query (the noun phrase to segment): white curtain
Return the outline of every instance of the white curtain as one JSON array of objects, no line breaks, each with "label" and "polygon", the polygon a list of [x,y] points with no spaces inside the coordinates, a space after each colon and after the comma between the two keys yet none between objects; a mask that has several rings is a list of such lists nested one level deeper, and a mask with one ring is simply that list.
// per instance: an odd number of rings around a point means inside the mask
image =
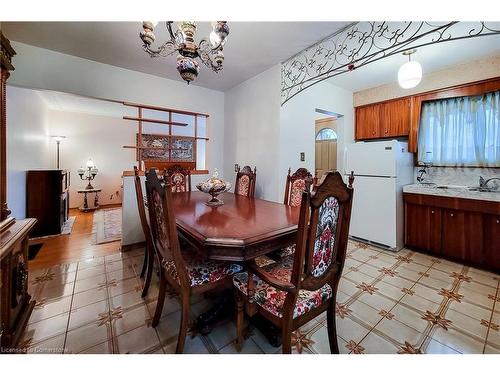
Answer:
[{"label": "white curtain", "polygon": [[478,96],[454,98],[427,102],[422,105],[422,110],[418,143],[418,163],[428,163],[438,166],[471,166],[500,167],[500,91]]}]

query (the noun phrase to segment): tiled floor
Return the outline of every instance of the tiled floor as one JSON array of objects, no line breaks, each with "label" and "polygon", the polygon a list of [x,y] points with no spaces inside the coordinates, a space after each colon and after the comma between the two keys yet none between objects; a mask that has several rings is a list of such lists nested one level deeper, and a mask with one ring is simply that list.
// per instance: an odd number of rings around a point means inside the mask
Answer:
[{"label": "tiled floor", "polygon": [[[351,241],[337,300],[337,325],[341,353],[500,353],[500,276],[407,250],[395,254]],[[175,298],[167,299],[160,325],[154,329],[150,325],[158,291],[157,284],[152,285],[148,298],[144,300],[140,298],[142,280],[138,277],[142,263],[142,250],[130,253],[110,255],[31,272],[29,289],[37,303],[24,336],[23,345],[29,352],[56,353],[174,353],[180,317],[179,305]],[[215,328],[210,335],[186,339],[185,353],[234,353],[235,325],[231,322]],[[329,353],[325,314],[294,332],[293,345],[294,353]],[[242,353],[280,353],[280,348],[272,347],[258,330],[251,328]],[[207,309],[213,301],[198,297],[192,301],[192,317]]]}]

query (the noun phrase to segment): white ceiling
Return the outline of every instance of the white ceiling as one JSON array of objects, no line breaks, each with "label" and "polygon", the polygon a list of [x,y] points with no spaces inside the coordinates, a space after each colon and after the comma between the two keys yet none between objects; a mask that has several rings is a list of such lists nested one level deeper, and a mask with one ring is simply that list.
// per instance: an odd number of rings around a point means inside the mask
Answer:
[{"label": "white ceiling", "polygon": [[[142,22],[2,22],[2,28],[5,35],[12,40],[124,68],[182,81],[175,67],[175,56],[151,59],[142,49],[142,42],[139,37],[139,33],[142,29]],[[350,22],[229,22],[230,34],[224,50],[225,58],[223,71],[217,74],[201,64],[199,76],[192,84],[218,90],[225,91],[283,61],[318,41],[336,32]],[[200,22],[195,37],[197,41],[208,36],[211,30],[211,22]],[[166,41],[168,33],[163,21],[155,28],[156,42]]]},{"label": "white ceiling", "polygon": [[[141,29],[141,22],[2,22],[3,33],[12,40],[108,64],[172,79],[182,81],[175,67],[175,57],[151,59],[141,48],[139,33]],[[350,22],[230,22],[231,31],[224,51],[225,57],[224,70],[218,74],[201,65],[200,74],[193,84],[217,90],[225,91],[279,63],[346,26]],[[466,39],[427,46],[419,49],[413,58],[422,64],[424,74],[490,55],[500,55],[500,35]],[[354,92],[396,81],[398,68],[408,59],[402,55],[395,55],[359,68],[351,72],[331,78],[330,82]],[[200,22],[198,25],[197,40],[208,35],[211,29],[210,22]],[[165,41],[168,33],[161,22],[155,30],[157,41]],[[500,29],[500,22],[489,22],[490,26]]]}]

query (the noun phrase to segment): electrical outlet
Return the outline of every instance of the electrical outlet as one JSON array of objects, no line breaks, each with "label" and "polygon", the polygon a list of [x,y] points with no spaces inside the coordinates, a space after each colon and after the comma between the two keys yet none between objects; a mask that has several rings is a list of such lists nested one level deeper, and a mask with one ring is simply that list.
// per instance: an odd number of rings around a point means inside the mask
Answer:
[{"label": "electrical outlet", "polygon": [[301,152],[300,155],[300,161],[303,161],[301,162],[305,161],[305,152]]}]

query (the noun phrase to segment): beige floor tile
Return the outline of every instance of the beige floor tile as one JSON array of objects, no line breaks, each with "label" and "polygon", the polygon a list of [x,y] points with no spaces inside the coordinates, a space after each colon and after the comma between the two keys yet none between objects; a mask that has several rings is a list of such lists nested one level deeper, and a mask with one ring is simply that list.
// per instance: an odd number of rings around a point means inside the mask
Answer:
[{"label": "beige floor tile", "polygon": [[414,291],[416,295],[431,301],[435,303],[439,304],[443,301],[444,297],[443,296],[438,294],[439,291],[421,284],[417,284],[413,286],[412,290]]},{"label": "beige floor tile", "polygon": [[251,338],[259,347],[264,353],[269,354],[277,353],[278,351],[280,354],[282,349],[280,345],[280,347],[276,347],[272,346],[264,335],[261,331],[254,327],[252,330],[252,334]]},{"label": "beige floor tile", "polygon": [[109,311],[108,300],[104,300],[86,306],[74,309],[71,312],[69,324],[69,330],[77,328],[90,323],[97,323],[101,318],[100,314],[107,314]]},{"label": "beige floor tile", "polygon": [[413,344],[417,343],[421,339],[423,338],[423,334],[417,330],[406,325],[400,322],[395,319],[390,320],[388,319],[383,319],[373,330],[373,332],[378,332],[384,334],[397,342],[402,345],[406,342]]},{"label": "beige floor tile", "polygon": [[428,278],[424,276],[418,280],[418,284],[435,289],[440,290],[441,288],[450,289],[452,288],[453,280],[452,278],[448,278],[448,280],[443,280],[429,276]]},{"label": "beige floor tile", "polygon": [[76,262],[74,263],[70,263],[57,265],[50,267],[50,271],[57,275],[58,274],[75,272],[77,269],[77,264]]},{"label": "beige floor tile", "polygon": [[98,302],[102,301],[108,298],[106,289],[96,288],[98,289],[93,289],[78,293],[73,295],[72,308],[74,309],[79,308]]},{"label": "beige floor tile", "polygon": [[382,337],[373,332],[372,332],[364,338],[355,348],[351,343],[350,347],[354,350],[350,353],[367,354],[367,353],[374,354],[395,354],[399,349],[393,344]]},{"label": "beige floor tile", "polygon": [[[203,338],[201,336],[197,336],[193,338],[189,337],[186,338],[183,354],[210,354],[207,348],[203,342]],[[177,338],[170,343],[164,347],[164,352],[167,354],[174,354],[176,349],[177,343]],[[251,340],[246,340],[249,341]]]},{"label": "beige floor tile", "polygon": [[396,259],[394,258],[390,258],[386,256],[381,255],[377,255],[377,258],[370,258],[365,264],[369,265],[374,268],[378,269],[383,267],[390,268],[396,263]]},{"label": "beige floor tile", "polygon": [[362,282],[364,282],[368,284],[372,282],[375,278],[376,277],[370,276],[369,276],[361,272],[351,272],[345,276],[346,279],[356,284],[358,284]]},{"label": "beige floor tile", "polygon": [[[349,316],[353,316],[364,322],[368,326],[372,327],[378,323],[382,317],[379,315],[379,311],[368,305],[360,301],[355,301],[347,307],[352,311],[348,312]],[[336,318],[338,323],[342,318],[337,315]]]},{"label": "beige floor tile", "polygon": [[475,337],[480,340],[485,340],[487,331],[487,326],[481,325],[481,321],[450,309],[445,313],[445,318],[451,320],[454,329],[461,332]]},{"label": "beige floor tile", "polygon": [[440,259],[440,263],[433,264],[433,268],[446,272],[450,273],[453,272],[459,272],[463,269],[463,265],[443,259]]},{"label": "beige floor tile", "polygon": [[336,321],[337,335],[343,339],[348,342],[352,340],[357,343],[369,332],[369,327],[360,325],[360,324],[354,321],[348,317],[342,319],[337,319]]},{"label": "beige floor tile", "polygon": [[219,350],[235,340],[236,336],[236,325],[232,322],[228,322],[228,323],[215,327],[212,331],[209,337],[210,340],[213,344],[216,349]]},{"label": "beige floor tile", "polygon": [[151,328],[144,325],[144,326],[135,329],[124,334],[120,335],[116,338],[118,347],[120,353],[124,354],[129,353],[142,353],[150,350],[154,347],[159,345],[160,343],[154,329]]},{"label": "beige floor tile", "polygon": [[427,311],[432,311],[430,312],[438,311],[439,305],[429,300],[423,298],[415,294],[411,295],[407,294],[402,299],[400,303],[407,308],[410,307],[424,313]]},{"label": "beige floor tile", "polygon": [[234,343],[231,343],[227,345],[223,348],[219,350],[220,355],[221,354],[264,354],[264,353],[260,348],[253,340],[249,339],[245,340],[245,341],[241,350],[241,352],[238,352],[235,347]]},{"label": "beige floor tile", "polygon": [[484,319],[489,321],[491,314],[491,309],[488,309],[476,304],[472,304],[462,300],[462,302],[452,301],[449,306],[449,309],[451,309],[478,320]]},{"label": "beige floor tile", "polygon": [[120,269],[110,272],[107,273],[107,277],[109,281],[110,280],[114,279],[117,281],[128,279],[137,277],[136,276],[135,271],[131,268],[126,268]]},{"label": "beige floor tile", "polygon": [[467,275],[471,277],[472,281],[487,285],[494,287],[498,286],[498,275],[490,272],[470,267],[468,271]]},{"label": "beige floor tile", "polygon": [[435,340],[430,339],[426,345],[422,348],[423,353],[428,354],[460,354],[460,353],[453,349]]},{"label": "beige floor tile", "polygon": [[489,294],[494,295],[496,291],[496,287],[494,287],[479,283],[472,281],[468,283],[466,282],[461,283],[460,287],[460,291],[466,290],[474,292],[474,293],[486,296],[491,295]]},{"label": "beige floor tile", "polygon": [[488,344],[493,345],[500,347],[500,314],[494,314],[492,318],[491,323],[488,321],[490,325],[490,327],[488,335]]},{"label": "beige floor tile", "polygon": [[[414,261],[410,262],[412,263],[402,263],[402,264],[398,269],[398,270],[402,268],[405,269],[406,269],[419,273],[425,273],[429,270],[430,266],[428,266],[422,265]],[[413,256],[412,259],[413,261]]]},{"label": "beige floor tile", "polygon": [[35,344],[31,346],[27,349],[27,354],[62,354],[64,350],[64,346],[65,334],[60,334],[60,335],[44,341]]},{"label": "beige floor tile", "polygon": [[[324,354],[331,354],[330,346],[329,343],[328,334],[326,326],[317,330],[309,337],[312,342],[310,345],[313,353]],[[341,350],[340,346],[346,341],[339,339],[338,343],[339,347],[339,351]]]},{"label": "beige floor tile", "polygon": [[398,304],[392,309],[390,313],[394,315],[394,319],[414,329],[419,332],[423,332],[428,326],[428,322],[422,318],[422,312],[417,312],[402,305]]},{"label": "beige floor tile", "polygon": [[176,311],[178,312],[171,313],[161,318],[157,327],[155,327],[156,330],[162,343],[166,343],[170,339],[177,336],[179,332],[181,317],[180,311]]},{"label": "beige floor tile", "polygon": [[382,309],[389,311],[393,306],[397,303],[391,299],[386,297],[381,294],[377,293],[371,294],[367,293],[363,293],[358,300],[368,305],[378,311]]},{"label": "beige floor tile", "polygon": [[396,287],[400,289],[407,288],[411,288],[415,283],[415,281],[409,280],[398,275],[397,275],[393,277],[387,277],[382,280],[383,282],[391,285]]},{"label": "beige floor tile", "polygon": [[399,286],[395,286],[384,281],[388,280],[386,279],[391,279],[392,277],[387,276],[379,283],[377,283],[378,293],[379,293],[396,301],[398,301],[404,296],[405,292],[403,292],[401,287]]},{"label": "beige floor tile", "polygon": [[77,293],[97,288],[104,284],[106,282],[106,278],[104,274],[100,274],[90,278],[79,280],[76,281],[75,288],[75,293]]},{"label": "beige floor tile", "polygon": [[462,300],[465,302],[472,304],[479,305],[483,307],[488,309],[492,309],[493,307],[494,300],[488,297],[491,295],[494,295],[494,292],[491,294],[478,293],[472,289],[460,288],[458,293],[464,296]]},{"label": "beige floor tile", "polygon": [[110,307],[115,308],[120,307],[124,309],[130,307],[144,305],[144,300],[141,296],[141,291],[132,290],[132,291],[110,298]]},{"label": "beige floor tile", "polygon": [[500,347],[496,347],[488,345],[486,345],[484,352],[484,354],[500,354]]},{"label": "beige floor tile", "polygon": [[108,279],[108,291],[110,296],[113,297],[135,290],[136,291],[142,291],[142,287],[136,278],[130,278],[123,280],[118,280]]},{"label": "beige floor tile", "polygon": [[461,353],[468,354],[477,354],[482,353],[484,344],[484,340],[479,340],[459,332],[452,328],[445,330],[441,328],[437,328],[431,333],[431,337],[435,340]]},{"label": "beige floor tile", "polygon": [[122,258],[126,258],[123,253],[119,252],[117,253],[105,256],[104,258],[106,263],[111,263],[122,260]]},{"label": "beige floor tile", "polygon": [[[141,306],[137,306],[131,309],[126,310],[121,313],[121,318],[114,319],[112,322],[113,333],[116,335],[120,335],[141,326],[145,325],[149,326],[151,321],[151,317],[147,308],[144,304]],[[123,311],[118,308],[117,311]],[[152,332],[154,331],[152,328]]]},{"label": "beige floor tile", "polygon": [[78,262],[78,270],[82,270],[84,269],[93,267],[104,264],[104,258],[102,257],[97,257],[95,258],[84,259],[84,260]]},{"label": "beige floor tile", "polygon": [[37,322],[38,323],[29,324],[26,329],[23,340],[31,339],[31,343],[36,343],[59,335],[65,333],[68,322],[69,312],[64,314],[59,315]]},{"label": "beige floor tile", "polygon": [[76,280],[81,280],[96,277],[94,276],[102,275],[106,272],[105,271],[104,265],[96,265],[98,266],[91,267],[84,269],[79,269],[76,276]]},{"label": "beige floor tile", "polygon": [[408,280],[416,282],[420,277],[421,276],[417,273],[420,271],[416,271],[412,269],[410,269],[402,266],[397,268],[398,274],[400,277],[405,278]]},{"label": "beige floor tile", "polygon": [[372,278],[375,278],[381,276],[381,272],[379,271],[379,267],[373,267],[372,265],[366,264],[364,264],[358,267],[358,271]]},{"label": "beige floor tile", "polygon": [[78,354],[112,354],[112,344],[109,340],[105,342],[101,343],[82,351]]},{"label": "beige floor tile", "polygon": [[356,283],[353,282],[345,278],[342,278],[339,283],[338,290],[342,292],[347,295],[351,296],[360,291],[356,287]]},{"label": "beige floor tile", "polygon": [[65,296],[71,296],[74,290],[74,283],[67,283],[69,284],[60,285],[52,287],[42,286],[36,289],[36,292],[30,292],[33,298],[37,300],[41,300],[43,299],[47,300],[58,299]]},{"label": "beige floor tile", "polygon": [[412,256],[413,263],[415,263],[421,266],[429,267],[433,265],[434,263],[433,259],[437,259],[433,257],[422,253],[415,252]]},{"label": "beige floor tile", "polygon": [[455,278],[451,277],[451,273],[443,270],[437,269],[434,267],[427,271],[427,272],[431,278],[439,280],[450,283],[450,286],[453,282]]},{"label": "beige floor tile", "polygon": [[102,343],[108,340],[111,337],[108,337],[108,332],[109,328],[105,325],[98,326],[97,324],[91,324],[78,328],[67,333],[65,352],[70,353],[78,353],[87,349],[94,347],[98,344]]},{"label": "beige floor tile", "polygon": [[[57,275],[49,276],[41,276],[37,278],[30,278],[29,283],[35,286],[39,284],[45,289],[50,289],[57,288],[62,289],[65,284],[70,284],[74,282],[76,276],[76,272],[71,272]],[[51,277],[50,279],[47,277]]]},{"label": "beige floor tile", "polygon": [[[170,298],[166,297],[164,303],[161,316],[162,318],[174,312],[178,312],[181,308],[180,304],[177,298]],[[151,315],[154,315],[156,308],[157,303],[156,301],[152,301],[147,304],[149,309],[151,313]]]},{"label": "beige floor tile", "polygon": [[68,296],[57,300],[52,300],[45,302],[38,301],[29,319],[29,323],[34,323],[39,321],[45,319],[64,313],[68,312],[70,310],[71,300],[72,296]]}]

